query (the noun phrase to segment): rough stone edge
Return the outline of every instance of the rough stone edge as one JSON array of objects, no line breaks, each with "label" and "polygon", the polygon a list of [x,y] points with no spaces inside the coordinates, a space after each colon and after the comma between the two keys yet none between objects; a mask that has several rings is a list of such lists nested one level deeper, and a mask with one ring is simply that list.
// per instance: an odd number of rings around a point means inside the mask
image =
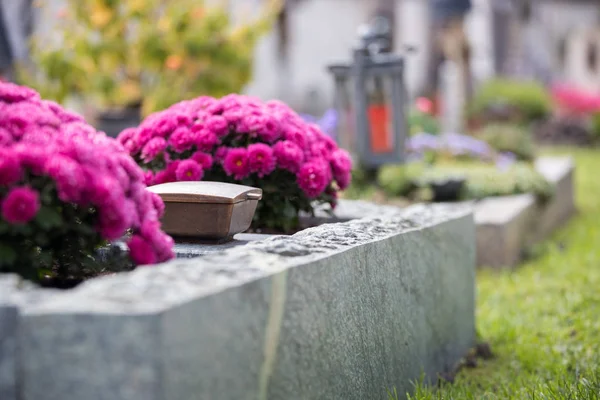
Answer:
[{"label": "rough stone edge", "polygon": [[131,272],[96,278],[86,282],[73,290],[49,293],[44,288],[35,291],[48,293],[43,302],[19,301],[20,312],[24,314],[83,313],[142,314],[160,311],[186,302],[192,299],[220,292],[232,287],[272,275],[280,271],[328,257],[358,245],[362,245],[406,232],[425,229],[431,226],[452,220],[472,216],[472,208],[467,205],[434,204],[430,205],[415,205],[405,209],[395,209],[394,215],[388,215],[384,218],[365,218],[337,224],[336,229],[344,239],[338,240],[330,234],[331,227],[327,225],[310,228],[291,236],[282,236],[250,243],[242,247],[233,248],[190,260],[177,260],[150,268],[139,268]]}]

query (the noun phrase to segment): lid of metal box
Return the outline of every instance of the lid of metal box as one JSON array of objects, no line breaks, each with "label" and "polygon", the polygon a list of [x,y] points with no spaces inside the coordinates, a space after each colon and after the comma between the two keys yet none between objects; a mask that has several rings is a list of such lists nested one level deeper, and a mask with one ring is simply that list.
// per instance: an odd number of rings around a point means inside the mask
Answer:
[{"label": "lid of metal box", "polygon": [[165,203],[173,202],[194,203],[227,204],[233,204],[244,201],[251,200],[260,200],[262,197],[262,190],[258,188],[228,183],[207,181],[199,181],[187,182],[178,182],[166,183],[148,187],[148,190],[157,194],[162,198]]}]

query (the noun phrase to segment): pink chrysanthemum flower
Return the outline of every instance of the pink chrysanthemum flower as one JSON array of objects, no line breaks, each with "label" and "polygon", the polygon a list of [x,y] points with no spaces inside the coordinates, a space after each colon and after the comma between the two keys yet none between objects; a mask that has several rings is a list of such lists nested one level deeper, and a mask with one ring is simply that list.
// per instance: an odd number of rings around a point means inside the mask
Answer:
[{"label": "pink chrysanthemum flower", "polygon": [[7,149],[0,148],[0,185],[9,186],[17,182],[22,178],[23,172],[20,163],[19,158],[13,153]]},{"label": "pink chrysanthemum flower", "polygon": [[136,264],[141,265],[148,265],[153,264],[157,262],[157,257],[151,244],[140,236],[134,235],[128,242],[127,244],[130,250],[130,254],[132,259]]},{"label": "pink chrysanthemum flower", "polygon": [[200,164],[203,169],[205,170],[209,170],[213,165],[213,158],[210,154],[199,151],[193,154],[191,158],[199,164]]},{"label": "pink chrysanthemum flower", "polygon": [[197,181],[202,179],[203,175],[203,171],[201,166],[194,160],[189,159],[187,160],[181,161],[176,170],[176,177],[178,181]]},{"label": "pink chrysanthemum flower", "polygon": [[329,166],[324,162],[319,160],[315,160],[303,165],[297,175],[297,179],[298,183],[301,188],[309,198],[315,198],[322,194],[329,184],[329,177],[331,173],[329,170]]},{"label": "pink chrysanthemum flower", "polygon": [[194,142],[199,150],[208,152],[212,150],[219,142],[217,135],[213,132],[207,129],[203,129],[195,133]]},{"label": "pink chrysanthemum flower", "polygon": [[295,143],[291,141],[278,141],[273,148],[275,157],[276,157],[278,166],[289,171],[294,173],[298,171],[304,160],[304,153],[300,147]]},{"label": "pink chrysanthemum flower", "polygon": [[236,179],[240,180],[248,176],[249,172],[248,157],[248,150],[241,148],[235,148],[229,150],[224,160],[223,167],[228,176],[232,176]]},{"label": "pink chrysanthemum flower", "polygon": [[141,152],[141,157],[144,162],[149,162],[156,158],[160,154],[166,149],[167,143],[165,139],[161,137],[154,137],[144,146]]},{"label": "pink chrysanthemum flower", "polygon": [[225,117],[216,115],[211,117],[206,121],[205,128],[212,132],[219,137],[223,136],[227,134],[229,130],[229,122]]},{"label": "pink chrysanthemum flower", "polygon": [[273,149],[268,145],[260,143],[249,145],[248,150],[248,165],[251,172],[257,173],[260,178],[270,174],[276,168],[276,161],[273,154]]},{"label": "pink chrysanthemum flower", "polygon": [[40,208],[40,202],[38,192],[28,187],[17,187],[10,190],[5,199],[1,203],[1,214],[3,219],[7,222],[13,224],[25,224],[32,220],[37,214]]},{"label": "pink chrysanthemum flower", "polygon": [[171,148],[175,151],[180,153],[190,149],[194,145],[195,139],[195,134],[188,128],[183,126],[178,128],[173,132],[169,138],[169,144]]}]

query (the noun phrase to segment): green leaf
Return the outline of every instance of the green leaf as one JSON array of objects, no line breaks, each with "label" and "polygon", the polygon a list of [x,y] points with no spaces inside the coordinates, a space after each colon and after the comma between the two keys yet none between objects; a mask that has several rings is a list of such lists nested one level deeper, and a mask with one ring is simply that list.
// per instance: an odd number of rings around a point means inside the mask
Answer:
[{"label": "green leaf", "polygon": [[61,214],[55,209],[51,207],[42,207],[38,213],[36,217],[36,222],[41,228],[45,230],[50,230],[59,227],[63,224],[63,220]]},{"label": "green leaf", "polygon": [[0,243],[0,265],[11,265],[16,261],[17,257],[17,252],[11,247],[7,245]]}]

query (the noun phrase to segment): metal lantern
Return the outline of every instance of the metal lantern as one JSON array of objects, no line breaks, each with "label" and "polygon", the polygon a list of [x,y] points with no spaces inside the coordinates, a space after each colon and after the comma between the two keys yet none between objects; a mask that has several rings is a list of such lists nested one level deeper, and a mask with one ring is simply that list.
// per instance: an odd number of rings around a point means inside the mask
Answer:
[{"label": "metal lantern", "polygon": [[404,159],[404,144],[407,131],[407,125],[405,108],[407,103],[404,82],[404,57],[381,50],[387,48],[390,28],[383,20],[377,20],[369,26],[362,29],[360,44],[353,52],[353,60],[351,64],[338,64],[327,67],[335,79],[335,102],[339,117],[337,139],[340,146],[349,151],[362,166],[369,169],[375,169],[384,164],[395,164],[402,163]]}]

